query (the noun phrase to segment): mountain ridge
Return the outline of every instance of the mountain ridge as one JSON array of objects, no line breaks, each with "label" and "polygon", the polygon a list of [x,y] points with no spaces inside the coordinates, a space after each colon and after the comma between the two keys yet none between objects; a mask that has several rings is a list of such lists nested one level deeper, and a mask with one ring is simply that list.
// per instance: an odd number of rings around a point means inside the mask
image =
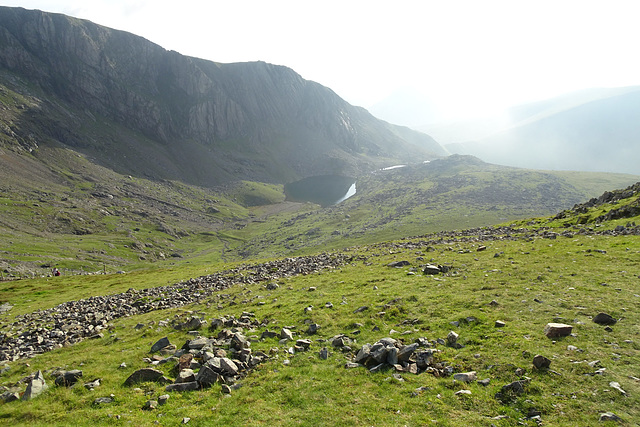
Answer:
[{"label": "mountain ridge", "polygon": [[[134,35],[63,15],[3,7],[0,11],[0,82],[6,89],[39,99],[38,108],[28,108],[29,115],[20,114],[22,120],[12,126],[17,135],[34,134],[82,151],[98,162],[121,172],[170,179],[183,179],[190,183],[209,186],[239,179],[249,179],[267,182],[287,182],[315,174],[336,173],[355,175],[386,163],[417,158],[435,158],[446,153],[429,135],[412,131],[412,143],[402,136],[405,131],[375,118],[362,108],[352,106],[326,87],[304,79],[290,68],[259,62],[224,64],[181,55]],[[133,158],[125,159],[118,151],[123,151]]]}]

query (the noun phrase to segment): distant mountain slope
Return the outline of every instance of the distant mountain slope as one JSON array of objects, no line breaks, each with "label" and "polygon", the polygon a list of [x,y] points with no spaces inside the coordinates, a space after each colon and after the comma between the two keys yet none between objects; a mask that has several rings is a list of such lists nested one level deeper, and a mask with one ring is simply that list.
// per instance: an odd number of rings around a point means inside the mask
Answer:
[{"label": "distant mountain slope", "polygon": [[531,168],[600,171],[640,173],[637,160],[640,156],[640,99],[640,87],[621,88],[584,91],[546,101],[521,106],[510,110],[504,120],[484,123],[484,128],[468,123],[457,123],[458,129],[451,132],[447,138],[447,128],[432,129],[433,133],[442,137],[444,141],[460,141],[464,138],[470,138],[462,143],[447,144],[445,148],[454,153],[472,154],[490,162]]},{"label": "distant mountain slope", "polygon": [[43,143],[60,143],[81,151],[100,164],[121,172],[150,177],[177,179],[201,185],[214,185],[231,180],[248,179],[270,182],[285,182],[312,175],[332,173],[355,174],[389,162],[433,158],[446,153],[429,135],[413,131],[408,139],[405,130],[376,119],[364,109],[352,106],[324,86],[304,79],[289,68],[262,63],[220,64],[168,51],[140,37],[62,15],[0,6],[0,84],[7,97],[24,99],[19,108],[9,108],[0,117],[5,129],[3,147],[28,146],[31,150]]}]

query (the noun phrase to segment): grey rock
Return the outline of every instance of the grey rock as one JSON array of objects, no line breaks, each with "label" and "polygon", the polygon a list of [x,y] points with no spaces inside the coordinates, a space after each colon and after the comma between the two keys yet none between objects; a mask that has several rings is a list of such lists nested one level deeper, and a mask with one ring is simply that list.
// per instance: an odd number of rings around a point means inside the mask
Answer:
[{"label": "grey rock", "polygon": [[234,376],[239,374],[239,369],[237,365],[230,359],[226,358],[220,358],[220,367],[223,372],[229,375],[233,375]]},{"label": "grey rock", "polygon": [[399,268],[411,265],[409,261],[403,260],[399,261],[397,261],[387,264],[388,267]]},{"label": "grey rock", "polygon": [[437,275],[441,273],[441,269],[439,266],[431,264],[427,264],[423,269],[423,273],[427,275]]},{"label": "grey rock", "polygon": [[163,380],[164,376],[163,372],[150,368],[143,368],[134,372],[125,380],[124,385],[129,386],[142,382],[157,382]]},{"label": "grey rock", "polygon": [[0,400],[6,403],[12,402],[20,399],[20,396],[18,392],[17,392],[6,391],[1,394],[0,395]]},{"label": "grey rock", "polygon": [[218,382],[221,381],[220,375],[214,371],[211,367],[205,365],[200,368],[196,377],[196,381],[204,387],[209,387]]},{"label": "grey rock", "polygon": [[319,358],[322,360],[327,360],[328,358],[328,351],[327,347],[323,347],[319,352]]},{"label": "grey rock", "polygon": [[609,386],[621,393],[622,395],[626,396],[627,394],[627,392],[621,388],[620,384],[617,382],[612,381],[612,382],[609,383]]},{"label": "grey rock", "polygon": [[147,401],[146,401],[142,409],[145,410],[153,410],[157,408],[158,404],[158,402],[154,400],[149,400]]},{"label": "grey rock", "polygon": [[105,404],[113,403],[115,400],[113,393],[112,395],[111,395],[107,397],[102,397],[96,398],[93,402],[94,405],[98,405]]},{"label": "grey rock", "polygon": [[199,350],[203,348],[209,344],[210,340],[204,337],[200,337],[189,341],[188,344],[188,348],[190,349]]},{"label": "grey rock", "polygon": [[511,400],[515,397],[522,395],[525,391],[524,385],[526,381],[514,381],[514,382],[507,384],[502,387],[500,391],[495,394],[495,398],[505,403]]},{"label": "grey rock", "polygon": [[500,320],[496,320],[494,324],[494,327],[499,328],[505,327],[506,325],[506,323],[505,322]]},{"label": "grey rock", "polygon": [[168,337],[163,337],[151,346],[150,353],[154,353],[159,351],[163,348],[169,346],[170,344]]},{"label": "grey rock", "polygon": [[468,383],[476,381],[477,377],[476,371],[469,371],[471,372],[461,373],[457,373],[452,376],[454,380],[463,382]]},{"label": "grey rock", "polygon": [[388,347],[387,355],[386,360],[388,364],[393,366],[394,365],[398,364],[398,349],[395,347]]},{"label": "grey rock", "polygon": [[606,313],[600,312],[602,313],[598,313],[593,319],[593,322],[597,324],[603,325],[607,325],[609,326],[617,324],[617,320],[610,315]]},{"label": "grey rock", "polygon": [[48,387],[41,371],[37,371],[36,373],[27,386],[26,390],[22,397],[22,400],[30,400],[38,396],[44,392]]},{"label": "grey rock", "polygon": [[419,347],[419,343],[411,343],[413,344],[406,345],[401,347],[398,352],[397,357],[399,362],[407,362],[413,354]]},{"label": "grey rock", "polygon": [[158,401],[159,405],[164,405],[169,400],[170,396],[171,395],[165,394],[158,397]]},{"label": "grey rock", "polygon": [[280,339],[293,340],[293,334],[290,330],[286,328],[282,328],[280,334]]},{"label": "grey rock", "polygon": [[100,381],[102,380],[98,378],[84,384],[84,387],[88,390],[92,390],[100,386]]},{"label": "grey rock", "polygon": [[63,371],[55,380],[55,384],[58,386],[64,386],[68,387],[72,386],[82,377],[83,373],[81,370],[71,370],[69,371]]},{"label": "grey rock", "polygon": [[192,382],[196,380],[195,374],[193,370],[191,369],[185,368],[187,369],[182,369],[178,374],[177,379],[176,377],[175,383],[181,383]]},{"label": "grey rock", "polygon": [[540,369],[540,370],[549,368],[551,363],[551,360],[541,355],[536,355],[533,359],[533,365],[536,369]]},{"label": "grey rock", "polygon": [[557,323],[548,323],[544,329],[544,334],[549,338],[562,337],[570,335],[572,331],[572,326],[567,324]]},{"label": "grey rock", "polygon": [[620,422],[623,420],[615,414],[611,412],[604,412],[606,413],[601,413],[599,416],[599,420],[600,422],[611,421]]},{"label": "grey rock", "polygon": [[197,381],[193,381],[191,382],[170,384],[165,387],[165,390],[169,392],[172,391],[194,391],[199,389],[200,387],[199,383]]},{"label": "grey rock", "polygon": [[354,361],[357,363],[364,363],[370,356],[371,358],[371,346],[368,344],[364,344],[362,348],[357,353]]},{"label": "grey rock", "polygon": [[450,331],[447,336],[446,339],[447,345],[452,346],[457,343],[458,338],[459,336],[456,332],[452,331]]}]

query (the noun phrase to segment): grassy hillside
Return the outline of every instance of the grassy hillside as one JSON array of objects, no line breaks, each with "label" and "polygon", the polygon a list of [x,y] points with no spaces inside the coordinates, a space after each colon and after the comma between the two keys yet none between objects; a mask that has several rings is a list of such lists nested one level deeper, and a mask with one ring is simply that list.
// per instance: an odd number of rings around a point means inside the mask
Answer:
[{"label": "grassy hillside", "polygon": [[[639,203],[637,190],[595,200],[554,217],[523,220],[505,227],[430,234],[415,238],[356,247],[344,251],[352,260],[337,268],[283,278],[274,263],[261,264],[272,279],[236,285],[208,295],[201,303],[113,320],[101,339],[88,340],[25,360],[8,363],[0,379],[9,390],[24,390],[23,378],[41,369],[50,389],[33,400],[0,403],[0,417],[15,425],[86,425],[95,424],[174,425],[188,420],[189,425],[465,425],[600,425],[601,413],[612,412],[627,426],[640,419],[640,382],[636,371],[640,358],[637,340],[640,308],[637,286],[640,273],[637,215],[612,219],[602,218],[606,213]],[[125,380],[136,369],[152,366],[175,380],[176,358],[151,366],[154,355],[162,361],[172,353],[150,353],[151,345],[164,336],[179,349],[197,335],[208,337],[228,336],[235,319],[244,322],[233,330],[249,338],[251,353],[269,356],[238,381],[195,391],[167,392],[163,384],[148,381],[126,387]],[[46,284],[66,289],[65,299],[165,284],[182,273],[184,278],[211,273],[211,265],[159,274],[155,272],[121,275],[92,276],[91,280],[49,278]],[[400,372],[387,365],[372,371],[363,366],[347,368],[361,348],[389,336],[406,345],[417,342],[420,350],[433,353],[431,369],[421,373]],[[3,335],[20,336],[21,325],[14,323],[14,315],[52,307],[61,300],[39,298],[38,291],[46,282],[42,279],[14,281],[2,296],[15,307],[1,318]],[[83,376],[75,387],[54,386],[55,369],[82,369]],[[548,339],[542,330],[549,321],[571,324],[573,335]],[[196,332],[172,328],[194,316],[208,321]],[[428,275],[421,272],[427,263],[449,266],[445,274]],[[603,311],[618,321],[610,327],[594,323],[592,318]],[[284,326],[293,332],[293,341],[283,341],[264,332],[279,333]],[[536,370],[531,363],[537,354],[550,359],[550,367]],[[150,411],[143,409],[147,402],[169,394],[167,402]],[[476,371],[477,380],[468,383],[453,378],[455,374]],[[82,385],[100,377],[100,386],[91,392]],[[451,330],[460,336],[454,346],[446,343]],[[113,395],[114,402],[95,405],[95,399]],[[585,215],[600,220],[580,223],[573,220]],[[228,357],[240,357],[238,352],[222,345]],[[519,381],[520,388],[503,391],[503,386]],[[390,262],[407,261],[400,267],[389,267]],[[210,329],[222,318],[230,322]],[[320,326],[314,334],[309,331],[311,323]],[[326,360],[319,355],[324,347],[329,352]]]}]

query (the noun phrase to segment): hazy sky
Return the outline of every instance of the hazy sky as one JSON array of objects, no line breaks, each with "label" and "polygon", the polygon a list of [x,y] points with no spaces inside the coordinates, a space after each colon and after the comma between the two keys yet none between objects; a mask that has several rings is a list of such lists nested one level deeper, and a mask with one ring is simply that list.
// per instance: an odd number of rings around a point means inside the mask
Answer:
[{"label": "hazy sky", "polygon": [[262,61],[289,66],[306,78],[331,88],[350,103],[368,107],[400,88],[411,87],[436,100],[463,113],[545,98],[583,88],[640,85],[640,24],[640,1],[542,0],[461,0],[400,0],[396,1],[360,0],[187,0],[183,1],[155,0],[0,0],[0,4],[67,14],[140,35],[170,50],[219,62]]}]

